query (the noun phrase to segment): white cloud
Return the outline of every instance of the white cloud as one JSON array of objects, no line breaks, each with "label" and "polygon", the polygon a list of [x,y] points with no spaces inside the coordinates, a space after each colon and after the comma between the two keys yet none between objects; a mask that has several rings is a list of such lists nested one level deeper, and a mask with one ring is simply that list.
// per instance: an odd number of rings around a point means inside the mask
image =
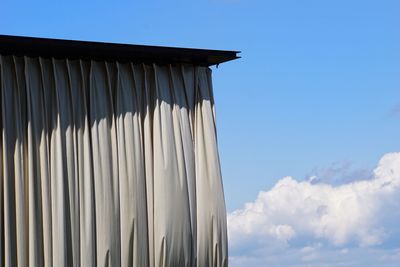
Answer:
[{"label": "white cloud", "polygon": [[[398,241],[400,237],[398,226],[400,219],[400,153],[390,153],[383,156],[374,172],[363,180],[359,180],[337,186],[321,183],[315,183],[315,178],[307,181],[297,181],[291,177],[283,177],[270,191],[261,191],[254,202],[246,203],[243,208],[228,214],[228,226],[230,249],[233,261],[245,261],[243,255],[246,250],[246,259],[249,260],[249,254],[266,247],[280,251],[294,249],[292,243],[298,247],[304,244],[302,248],[297,248],[299,255],[298,259],[306,262],[318,259],[318,250],[325,246],[330,246],[337,249],[337,254],[343,257],[349,253],[347,247],[361,248],[383,245],[386,241],[394,238]],[[306,245],[311,243],[319,245]]]},{"label": "white cloud", "polygon": [[288,248],[278,251],[271,251],[266,248],[260,249],[249,255],[239,255],[230,257],[229,266],[234,267],[250,266],[253,267],[312,267],[335,267],[339,266],[344,267],[374,267],[378,266],[393,267],[398,267],[400,260],[400,248],[387,249],[373,248],[362,248],[340,249],[331,248],[318,244],[302,248]]}]

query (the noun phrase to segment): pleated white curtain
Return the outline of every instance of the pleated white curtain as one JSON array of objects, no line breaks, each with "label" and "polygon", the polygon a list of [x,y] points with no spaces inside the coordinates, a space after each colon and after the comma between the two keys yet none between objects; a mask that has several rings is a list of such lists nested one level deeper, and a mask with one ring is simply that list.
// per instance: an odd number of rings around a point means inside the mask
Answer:
[{"label": "pleated white curtain", "polygon": [[187,65],[150,65],[96,61],[0,56],[1,114],[2,135],[1,148],[0,220],[1,224],[1,266],[227,266],[226,215],[217,146],[210,68]]}]

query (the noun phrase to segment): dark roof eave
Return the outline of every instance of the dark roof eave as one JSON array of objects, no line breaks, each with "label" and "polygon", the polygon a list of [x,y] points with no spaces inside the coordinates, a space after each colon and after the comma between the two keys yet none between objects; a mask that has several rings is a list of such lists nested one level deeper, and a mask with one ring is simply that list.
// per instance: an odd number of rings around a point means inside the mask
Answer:
[{"label": "dark roof eave", "polygon": [[210,50],[200,49],[154,46],[138,45],[98,42],[69,40],[27,37],[0,35],[0,54],[6,55],[29,56],[36,57],[34,56],[61,58],[95,60],[117,61],[124,62],[169,64],[174,63],[187,63],[204,66],[216,65],[225,62],[239,58],[237,55],[239,51]]}]

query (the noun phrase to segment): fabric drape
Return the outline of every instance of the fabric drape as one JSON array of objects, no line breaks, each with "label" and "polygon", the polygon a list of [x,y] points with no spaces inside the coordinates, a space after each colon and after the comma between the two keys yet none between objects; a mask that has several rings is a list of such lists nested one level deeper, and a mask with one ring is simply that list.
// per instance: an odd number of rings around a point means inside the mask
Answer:
[{"label": "fabric drape", "polygon": [[1,260],[3,266],[227,266],[226,215],[217,144],[210,68],[182,64],[170,65],[151,65],[113,62],[8,56],[0,56],[1,116],[2,131],[0,160],[1,176],[0,190]]}]

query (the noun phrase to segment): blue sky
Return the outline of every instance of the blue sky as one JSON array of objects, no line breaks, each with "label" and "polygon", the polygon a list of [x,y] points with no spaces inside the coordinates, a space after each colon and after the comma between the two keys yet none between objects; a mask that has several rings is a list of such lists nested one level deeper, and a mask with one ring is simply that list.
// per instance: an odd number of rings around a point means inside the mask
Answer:
[{"label": "blue sky", "polygon": [[[320,192],[322,183],[329,185],[333,198],[341,194],[340,188],[363,188],[358,182],[374,185],[384,178],[373,173],[376,168],[392,168],[390,163],[378,163],[400,149],[400,2],[396,0],[352,0],[301,0],[263,1],[259,0],[157,1],[152,0],[141,3],[130,1],[69,1],[61,4],[50,1],[37,1],[27,2],[3,0],[0,19],[0,34],[159,45],[234,50],[240,50],[242,58],[222,65],[214,71],[214,88],[216,101],[219,145],[227,206],[232,221],[250,219],[233,216],[246,213],[245,202],[263,206],[262,211],[270,214],[273,201],[267,201],[259,195],[273,196],[279,186],[291,181],[294,189],[307,188]],[[399,190],[396,186],[392,192],[373,191],[370,202],[382,207],[374,210],[358,210],[359,214],[367,214],[363,221],[378,213],[384,218],[364,227],[364,235],[376,237],[378,241],[366,244],[353,227],[346,230],[342,242],[335,243],[336,232],[323,233],[311,230],[310,226],[296,226],[288,215],[281,221],[259,220],[259,225],[281,234],[266,234],[262,240],[255,240],[252,231],[236,233],[238,240],[250,240],[249,246],[231,244],[232,266],[335,266],[329,259],[343,258],[343,266],[388,266],[400,261],[400,234],[390,222],[400,217],[391,214],[386,206],[400,198]],[[321,196],[321,205],[329,208],[334,201]],[[340,215],[328,212],[325,221]],[[306,205],[301,194],[294,200]],[[357,192],[349,190],[350,196],[357,197]],[[369,263],[353,260],[364,257]],[[397,181],[395,171],[391,178]],[[300,214],[306,218],[313,214]]]}]

